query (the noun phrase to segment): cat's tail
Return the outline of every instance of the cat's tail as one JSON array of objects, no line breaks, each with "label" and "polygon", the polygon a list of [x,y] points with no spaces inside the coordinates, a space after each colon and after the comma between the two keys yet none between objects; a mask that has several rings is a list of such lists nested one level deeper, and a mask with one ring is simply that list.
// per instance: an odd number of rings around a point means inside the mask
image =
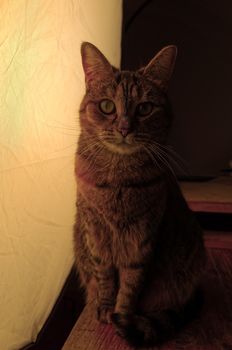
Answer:
[{"label": "cat's tail", "polygon": [[166,341],[171,339],[175,335],[186,325],[197,316],[203,303],[203,297],[201,291],[197,291],[193,297],[183,307],[176,310],[164,310],[157,312],[153,312],[145,314],[126,314],[114,313],[112,316],[112,321],[117,333],[123,338],[127,340],[129,344],[135,347],[148,347],[161,344]]}]

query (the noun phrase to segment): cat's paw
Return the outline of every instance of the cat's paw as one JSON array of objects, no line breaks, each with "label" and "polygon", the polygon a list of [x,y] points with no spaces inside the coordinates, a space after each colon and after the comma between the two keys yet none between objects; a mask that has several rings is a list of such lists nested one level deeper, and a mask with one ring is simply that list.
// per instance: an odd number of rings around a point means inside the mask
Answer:
[{"label": "cat's paw", "polygon": [[113,325],[114,325],[116,333],[120,336],[125,339],[133,346],[153,346],[157,341],[157,334],[156,330],[152,325],[148,319],[144,317],[132,314],[117,313],[113,313],[111,317]]},{"label": "cat's paw", "polygon": [[131,326],[132,320],[132,318],[130,314],[118,313],[113,313],[111,316],[111,320],[114,326],[115,326],[116,332],[119,335],[125,338],[126,338],[126,332],[128,332],[128,326]]},{"label": "cat's paw", "polygon": [[111,318],[114,311],[114,306],[111,306],[101,305],[97,307],[97,318],[100,322],[109,324],[112,323]]}]

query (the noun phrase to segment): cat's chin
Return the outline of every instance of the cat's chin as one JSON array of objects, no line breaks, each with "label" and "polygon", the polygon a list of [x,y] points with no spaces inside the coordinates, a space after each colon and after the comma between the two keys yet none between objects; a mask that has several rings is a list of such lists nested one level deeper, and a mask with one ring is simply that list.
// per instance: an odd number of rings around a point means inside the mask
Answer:
[{"label": "cat's chin", "polygon": [[118,144],[112,143],[105,141],[103,141],[103,143],[110,152],[111,150],[111,152],[123,155],[131,155],[139,151],[140,147],[137,145],[128,144],[123,142]]}]

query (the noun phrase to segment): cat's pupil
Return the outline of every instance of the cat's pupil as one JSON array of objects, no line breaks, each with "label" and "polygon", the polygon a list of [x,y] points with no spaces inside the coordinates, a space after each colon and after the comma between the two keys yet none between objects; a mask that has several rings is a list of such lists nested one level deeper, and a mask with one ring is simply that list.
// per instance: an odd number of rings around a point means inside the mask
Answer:
[{"label": "cat's pupil", "polygon": [[144,103],[140,103],[137,107],[137,112],[140,116],[144,116],[148,115],[152,112],[153,106],[152,102],[142,102]]},{"label": "cat's pupil", "polygon": [[99,105],[100,111],[105,114],[109,115],[115,113],[116,109],[114,102],[108,99],[105,99],[101,101]]}]

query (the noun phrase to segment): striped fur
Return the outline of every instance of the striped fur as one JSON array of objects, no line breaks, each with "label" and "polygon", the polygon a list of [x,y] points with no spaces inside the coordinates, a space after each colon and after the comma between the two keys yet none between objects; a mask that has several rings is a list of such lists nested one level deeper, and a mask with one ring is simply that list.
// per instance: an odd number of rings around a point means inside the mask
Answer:
[{"label": "striped fur", "polygon": [[[144,68],[134,72],[120,71],[111,66],[107,60],[97,48],[91,44],[85,42],[82,46],[82,58],[86,79],[86,92],[80,107],[80,117],[81,133],[77,149],[75,171],[77,182],[77,212],[74,233],[74,240],[76,263],[83,286],[86,290],[87,302],[96,302],[96,315],[100,321],[114,324],[116,331],[134,345],[154,344],[165,340],[165,336],[171,336],[189,317],[191,308],[205,262],[205,255],[201,231],[190,211],[171,172],[167,156],[166,141],[172,120],[170,105],[166,95],[167,84],[172,72],[175,59],[176,49],[171,46],[164,49]],[[115,105],[115,112],[106,116],[99,108],[99,102],[104,99],[110,99]],[[152,103],[152,111],[144,116],[138,115],[138,105],[147,101]]]}]

